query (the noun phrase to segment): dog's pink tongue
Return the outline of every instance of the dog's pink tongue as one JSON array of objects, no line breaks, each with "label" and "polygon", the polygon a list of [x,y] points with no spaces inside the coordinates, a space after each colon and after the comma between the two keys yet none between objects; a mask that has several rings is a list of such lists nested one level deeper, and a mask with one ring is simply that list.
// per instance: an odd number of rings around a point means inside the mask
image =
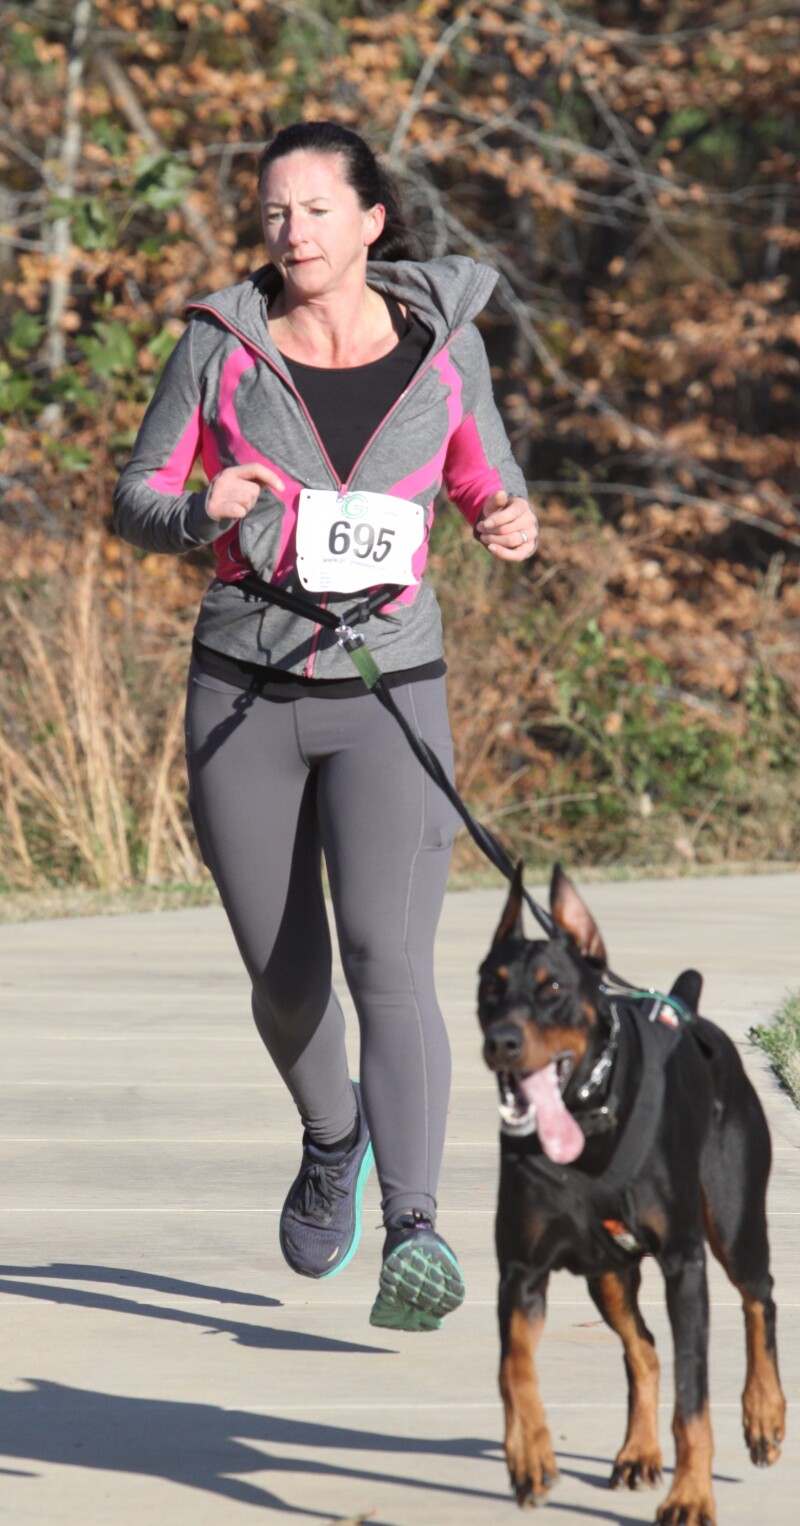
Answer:
[{"label": "dog's pink tongue", "polygon": [[536,1107],[536,1127],[543,1150],[550,1159],[559,1164],[566,1164],[576,1159],[584,1147],[585,1139],[582,1130],[564,1105],[558,1084],[556,1064],[552,1063],[518,1082],[527,1101]]}]

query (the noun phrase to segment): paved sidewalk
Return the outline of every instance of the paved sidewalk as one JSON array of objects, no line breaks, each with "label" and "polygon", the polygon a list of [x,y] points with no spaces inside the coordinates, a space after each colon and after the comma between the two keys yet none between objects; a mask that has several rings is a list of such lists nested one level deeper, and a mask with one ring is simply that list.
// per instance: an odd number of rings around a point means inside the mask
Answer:
[{"label": "paved sidewalk", "polygon": [[[0,1217],[0,1519],[40,1526],[139,1526],[237,1526],[248,1521],[312,1523],[367,1518],[377,1526],[510,1526],[519,1516],[509,1497],[500,1447],[492,1228],[497,1161],[495,1092],[482,1066],[474,1011],[475,975],[505,898],[500,889],[449,895],[439,941],[440,992],[452,1036],[455,1081],[441,1197],[441,1229],[458,1250],[469,1286],[467,1304],[434,1335],[394,1335],[368,1326],[381,1245],[375,1179],[368,1185],[363,1245],[343,1276],[318,1285],[292,1277],[277,1250],[278,1212],[299,1158],[297,1122],[250,1025],[245,979],[222,914],[216,909],[0,927],[0,1050],[2,1057]],[[605,934],[613,966],[637,982],[662,986],[687,964],[706,972],[704,1010],[739,1041],[771,1120],[775,1157],[770,1206],[782,1374],[790,1405],[800,1391],[800,1118],[745,1035],[800,984],[800,875],[594,885],[584,892]],[[604,1487],[626,1420],[621,1352],[575,1278],[554,1278],[538,1368],[563,1476],[544,1517],[563,1526],[651,1523],[664,1492],[620,1495]],[[754,1471],[742,1444],[739,1402],[744,1373],[744,1338],[736,1294],[713,1266],[711,1375],[719,1526],[790,1526],[800,1497],[800,1453],[793,1409],[783,1458],[774,1470]],[[667,1465],[672,1467],[670,1346],[658,1273],[648,1262],[643,1299],[663,1363],[661,1427]]]}]

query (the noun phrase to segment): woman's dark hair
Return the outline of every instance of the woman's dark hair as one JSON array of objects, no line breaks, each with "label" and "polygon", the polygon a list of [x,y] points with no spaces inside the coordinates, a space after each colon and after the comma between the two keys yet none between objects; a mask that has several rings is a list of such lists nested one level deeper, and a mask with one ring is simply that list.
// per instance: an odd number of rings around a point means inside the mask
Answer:
[{"label": "woman's dark hair", "polygon": [[355,132],[332,121],[311,121],[291,125],[281,130],[262,152],[258,169],[258,183],[260,188],[266,170],[278,159],[299,150],[341,155],[345,163],[347,181],[357,194],[360,203],[365,212],[377,204],[384,205],[386,215],[384,228],[378,238],[369,248],[369,260],[416,260],[424,258],[424,250],[418,237],[406,224],[396,183],[363,139]]}]

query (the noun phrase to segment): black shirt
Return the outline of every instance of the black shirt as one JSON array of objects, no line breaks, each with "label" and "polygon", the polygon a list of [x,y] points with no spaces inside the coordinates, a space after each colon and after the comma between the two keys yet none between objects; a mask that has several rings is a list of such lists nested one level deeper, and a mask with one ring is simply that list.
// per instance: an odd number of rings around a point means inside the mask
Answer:
[{"label": "black shirt", "polygon": [[431,342],[431,333],[412,315],[404,317],[398,303],[393,298],[385,298],[393,323],[401,341],[387,354],[377,360],[355,367],[330,369],[306,365],[287,356],[283,357],[295,385],[315,425],[341,483],[346,486],[348,476],[367,443],[405,390],[419,366]]}]

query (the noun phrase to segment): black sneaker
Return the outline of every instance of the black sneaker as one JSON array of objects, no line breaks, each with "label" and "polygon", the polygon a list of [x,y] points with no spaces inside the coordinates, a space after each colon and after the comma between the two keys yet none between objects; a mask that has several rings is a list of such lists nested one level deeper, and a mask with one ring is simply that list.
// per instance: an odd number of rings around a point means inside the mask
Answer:
[{"label": "black sneaker", "polygon": [[454,1252],[435,1231],[430,1218],[415,1210],[388,1224],[377,1297],[370,1315],[370,1323],[375,1326],[414,1332],[440,1329],[443,1316],[458,1308],[466,1295],[463,1277]]},{"label": "black sneaker", "polygon": [[361,1204],[364,1187],[373,1159],[372,1145],[362,1107],[358,1083],[353,1083],[358,1114],[358,1133],[355,1144],[341,1155],[316,1148],[304,1133],[301,1168],[289,1191],[281,1214],[279,1235],[282,1253],[289,1266],[298,1274],[317,1279],[330,1276],[342,1270],[354,1255],[361,1235]]}]

